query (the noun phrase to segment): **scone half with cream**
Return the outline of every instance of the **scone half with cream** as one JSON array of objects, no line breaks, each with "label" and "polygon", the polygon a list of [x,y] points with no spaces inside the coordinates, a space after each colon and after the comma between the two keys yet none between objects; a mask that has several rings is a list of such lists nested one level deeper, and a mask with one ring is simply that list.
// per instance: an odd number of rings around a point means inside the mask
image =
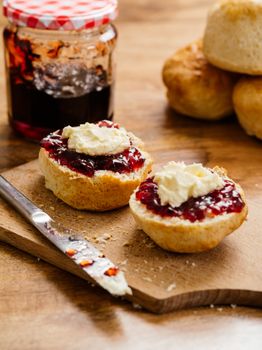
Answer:
[{"label": "scone half with cream", "polygon": [[238,228],[247,217],[247,207],[243,191],[240,186],[228,177],[223,169],[216,167],[212,169],[206,168],[199,164],[190,164],[170,162],[152,177],[147,178],[131,196],[129,204],[133,215],[139,227],[161,247],[169,251],[185,253],[202,252],[216,247],[222,240],[226,236]]},{"label": "scone half with cream", "polygon": [[136,187],[147,177],[152,165],[152,160],[148,153],[143,150],[143,144],[141,140],[117,124],[107,121],[102,121],[96,124],[85,123],[77,127],[66,127],[47,136],[41,142],[41,147],[39,155],[39,160],[40,168],[45,178],[45,185],[49,189],[59,198],[66,203],[76,209],[83,209],[95,211],[105,211],[121,207],[128,204],[130,196]]}]

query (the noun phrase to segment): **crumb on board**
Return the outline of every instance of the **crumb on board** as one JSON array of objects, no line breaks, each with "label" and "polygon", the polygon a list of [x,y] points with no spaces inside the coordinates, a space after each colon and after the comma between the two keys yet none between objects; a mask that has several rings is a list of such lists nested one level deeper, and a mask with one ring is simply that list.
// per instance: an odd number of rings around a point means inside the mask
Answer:
[{"label": "crumb on board", "polygon": [[149,277],[143,277],[143,280],[148,282],[152,282],[152,279]]},{"label": "crumb on board", "polygon": [[112,235],[107,233],[103,234],[103,235],[98,237],[94,236],[96,238],[94,238],[96,243],[101,244],[105,244],[106,242],[107,241],[111,239]]},{"label": "crumb on board", "polygon": [[153,242],[148,242],[150,243],[146,244],[146,247],[150,249],[157,247],[155,246],[157,245]]},{"label": "crumb on board", "polygon": [[238,306],[235,304],[230,304],[230,306],[233,310],[234,309]]},{"label": "crumb on board", "polygon": [[120,265],[123,266],[121,265],[126,265],[128,261],[128,259],[122,261],[118,264]]},{"label": "crumb on board", "polygon": [[171,284],[165,289],[167,290],[165,291],[170,292],[176,288],[176,283],[175,282]]}]

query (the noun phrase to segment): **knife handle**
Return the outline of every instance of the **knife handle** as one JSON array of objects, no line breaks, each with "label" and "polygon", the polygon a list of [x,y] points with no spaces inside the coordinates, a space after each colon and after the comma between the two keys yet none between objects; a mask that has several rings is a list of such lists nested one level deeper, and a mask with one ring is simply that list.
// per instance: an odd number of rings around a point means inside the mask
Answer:
[{"label": "knife handle", "polygon": [[30,222],[35,226],[42,223],[51,221],[51,218],[39,208],[36,206],[19,191],[12,185],[2,176],[0,174],[0,195],[10,204],[17,210]]}]

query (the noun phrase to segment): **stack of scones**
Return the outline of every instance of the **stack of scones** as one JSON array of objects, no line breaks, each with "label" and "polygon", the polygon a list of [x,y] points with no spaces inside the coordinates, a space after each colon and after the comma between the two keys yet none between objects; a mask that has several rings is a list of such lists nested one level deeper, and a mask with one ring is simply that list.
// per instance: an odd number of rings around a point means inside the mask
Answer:
[{"label": "stack of scones", "polygon": [[178,112],[191,117],[209,120],[219,120],[235,112],[241,125],[249,135],[262,139],[262,0],[223,0],[214,4],[209,13],[203,40],[199,40],[181,49],[165,62],[163,69],[163,79],[167,89],[167,97],[172,108]]}]

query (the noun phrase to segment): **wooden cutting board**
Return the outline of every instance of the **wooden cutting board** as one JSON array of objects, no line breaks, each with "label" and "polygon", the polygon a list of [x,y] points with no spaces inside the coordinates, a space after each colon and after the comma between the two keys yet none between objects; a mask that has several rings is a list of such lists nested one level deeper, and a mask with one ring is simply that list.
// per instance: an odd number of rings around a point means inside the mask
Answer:
[{"label": "wooden cutting board", "polygon": [[[247,194],[250,214],[247,222],[232,235],[228,237],[214,250],[199,254],[177,254],[169,253],[157,247],[142,231],[138,230],[129,211],[128,207],[102,214],[97,214],[75,210],[64,204],[44,187],[44,181],[39,171],[36,160],[8,171],[3,174],[7,179],[29,198],[55,219],[70,227],[74,227],[91,241],[125,272],[129,284],[133,289],[132,301],[154,312],[161,313],[184,307],[213,304],[236,304],[262,306],[262,275],[261,271],[262,255],[262,240],[260,219],[262,212],[262,186],[258,183],[247,183],[245,187]],[[85,279],[85,276],[73,263],[43,238],[40,234],[6,203],[0,200],[0,239],[14,246]]]}]

